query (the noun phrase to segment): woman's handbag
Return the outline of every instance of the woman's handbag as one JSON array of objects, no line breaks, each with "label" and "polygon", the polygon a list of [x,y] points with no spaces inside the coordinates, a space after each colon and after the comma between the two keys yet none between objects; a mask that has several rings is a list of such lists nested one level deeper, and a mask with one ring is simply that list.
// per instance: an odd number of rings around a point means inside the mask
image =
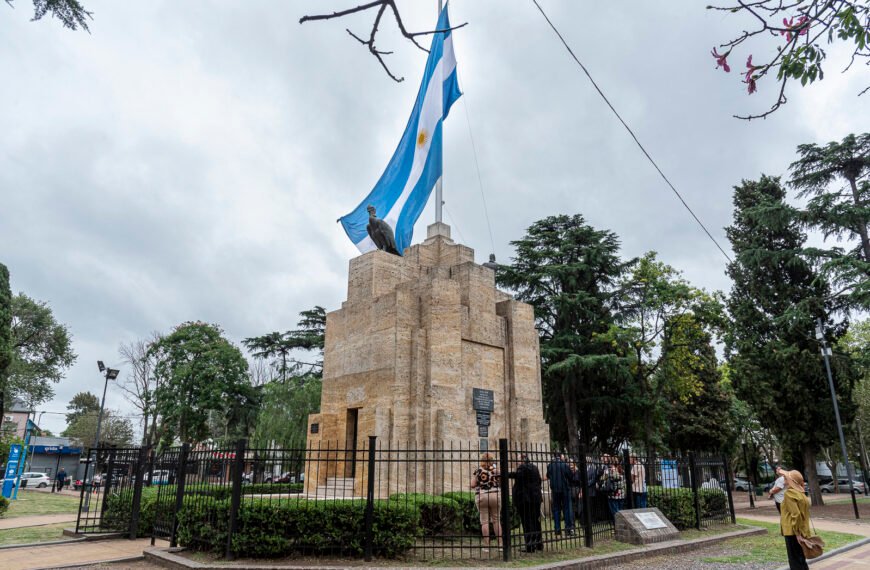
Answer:
[{"label": "woman's handbag", "polygon": [[796,533],[796,538],[802,549],[806,560],[817,558],[823,554],[825,544],[822,538],[817,535],[813,524],[813,532],[816,536],[808,537],[804,537]]}]

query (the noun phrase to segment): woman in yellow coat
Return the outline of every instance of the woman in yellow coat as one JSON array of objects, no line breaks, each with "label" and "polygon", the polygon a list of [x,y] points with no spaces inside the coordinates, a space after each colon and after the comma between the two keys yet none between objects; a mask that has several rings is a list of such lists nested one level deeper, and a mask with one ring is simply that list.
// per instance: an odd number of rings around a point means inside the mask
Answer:
[{"label": "woman in yellow coat", "polygon": [[797,539],[797,535],[810,538],[809,501],[804,492],[804,479],[799,471],[794,470],[786,473],[785,477],[786,489],[783,501],[781,505],[781,532],[785,539],[790,570],[808,570],[808,565],[802,549]]}]

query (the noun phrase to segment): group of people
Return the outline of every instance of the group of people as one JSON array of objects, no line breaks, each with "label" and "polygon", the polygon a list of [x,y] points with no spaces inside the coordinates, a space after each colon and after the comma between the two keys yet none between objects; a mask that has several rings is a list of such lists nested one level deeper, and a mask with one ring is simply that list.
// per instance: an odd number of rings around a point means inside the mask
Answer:
[{"label": "group of people", "polygon": [[[605,455],[600,463],[587,462],[585,482],[575,462],[561,453],[554,453],[543,478],[538,468],[526,454],[522,454],[516,470],[507,475],[514,480],[512,491],[513,502],[521,520],[525,541],[524,552],[535,552],[543,549],[540,515],[543,500],[542,485],[544,480],[549,483],[555,535],[561,538],[563,526],[567,537],[575,536],[575,527],[583,520],[584,492],[587,496],[591,508],[590,521],[602,520],[600,505],[604,505],[605,516],[612,520],[616,513],[626,507],[627,479],[630,477],[634,508],[647,507],[647,484],[645,467],[633,457],[628,474],[618,457]],[[499,502],[501,478],[492,455],[485,452],[469,484],[476,494],[476,502],[480,516],[481,530],[486,548],[491,545],[490,525],[499,545],[502,537]]]}]

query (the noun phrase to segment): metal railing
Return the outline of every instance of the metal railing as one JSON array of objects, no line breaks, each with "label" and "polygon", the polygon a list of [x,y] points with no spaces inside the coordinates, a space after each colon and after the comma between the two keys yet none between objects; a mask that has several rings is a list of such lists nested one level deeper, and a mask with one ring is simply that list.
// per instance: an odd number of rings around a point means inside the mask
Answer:
[{"label": "metal railing", "polygon": [[[356,443],[326,442],[304,448],[250,448],[244,439],[231,448],[186,445],[168,449],[156,456],[140,450],[125,450],[151,459],[138,463],[152,489],[113,486],[110,495],[130,502],[126,510],[147,521],[152,538],[226,556],[357,556],[367,558],[399,555],[413,559],[510,559],[525,551],[579,548],[613,537],[615,515],[622,509],[656,507],[680,529],[735,522],[727,458],[703,455],[637,456],[625,451],[615,455],[556,454],[546,445],[519,444],[500,439],[489,452],[500,481],[494,490],[482,497],[471,485],[483,456],[479,442],[424,445],[380,441],[372,437]],[[95,520],[87,510],[80,516],[79,527],[117,528],[133,520],[118,516]],[[518,491],[518,477],[527,485],[530,470],[541,479],[539,495],[529,498]],[[107,470],[109,456],[100,465]]]}]

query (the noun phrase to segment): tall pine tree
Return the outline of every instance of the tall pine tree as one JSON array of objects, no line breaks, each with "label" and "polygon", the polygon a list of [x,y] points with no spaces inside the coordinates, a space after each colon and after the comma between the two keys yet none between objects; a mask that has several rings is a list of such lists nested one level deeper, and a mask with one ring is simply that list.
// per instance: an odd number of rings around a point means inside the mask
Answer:
[{"label": "tall pine tree", "polygon": [[[802,461],[814,504],[822,504],[815,467],[817,451],[836,439],[835,421],[819,346],[813,335],[816,317],[825,318],[830,313],[829,288],[800,255],[805,239],[793,209],[786,204],[784,191],[778,178],[764,176],[758,181],[745,181],[734,190],[734,223],[726,230],[736,257],[726,270],[734,283],[727,303],[731,321],[726,337],[727,354],[730,358],[730,377],[737,396],[748,403],[763,424],[777,436],[785,448],[796,452],[795,462]],[[835,378],[842,413],[846,422],[850,421],[852,380],[847,372],[839,371]],[[831,344],[846,330],[842,324],[825,330]]]},{"label": "tall pine tree", "polygon": [[593,229],[580,215],[547,217],[533,224],[522,239],[512,242],[517,251],[511,265],[501,267],[497,275],[499,284],[513,290],[517,299],[533,305],[540,339],[545,412],[554,440],[567,444],[576,452],[581,442],[588,447],[611,449],[629,436],[630,378],[628,354],[608,334],[614,322],[612,307],[615,285],[626,270],[626,266],[618,257],[619,243],[615,233]]}]

